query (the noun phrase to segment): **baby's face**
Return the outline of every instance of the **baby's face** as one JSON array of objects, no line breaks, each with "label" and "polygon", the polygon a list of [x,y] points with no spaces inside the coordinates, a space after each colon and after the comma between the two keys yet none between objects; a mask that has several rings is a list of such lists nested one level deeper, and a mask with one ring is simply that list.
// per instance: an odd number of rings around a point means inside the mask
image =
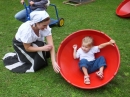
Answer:
[{"label": "baby's face", "polygon": [[81,47],[82,49],[86,54],[92,47],[92,45],[87,45],[84,43],[83,42]]}]

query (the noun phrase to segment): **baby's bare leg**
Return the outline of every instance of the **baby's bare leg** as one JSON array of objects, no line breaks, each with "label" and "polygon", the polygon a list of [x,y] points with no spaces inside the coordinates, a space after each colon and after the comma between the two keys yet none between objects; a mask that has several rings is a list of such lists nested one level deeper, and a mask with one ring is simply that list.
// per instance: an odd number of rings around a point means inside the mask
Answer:
[{"label": "baby's bare leg", "polygon": [[88,72],[87,68],[83,67],[82,68],[84,75],[85,76],[89,76],[88,73]]},{"label": "baby's bare leg", "polygon": [[104,66],[103,66],[102,67],[101,66],[99,70],[103,75]]}]

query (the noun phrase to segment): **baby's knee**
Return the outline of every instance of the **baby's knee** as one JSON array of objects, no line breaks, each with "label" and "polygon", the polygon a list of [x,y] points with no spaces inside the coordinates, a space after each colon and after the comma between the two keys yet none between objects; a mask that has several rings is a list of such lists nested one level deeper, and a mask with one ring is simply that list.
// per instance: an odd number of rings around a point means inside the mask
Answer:
[{"label": "baby's knee", "polygon": [[103,56],[98,57],[102,60],[105,60],[105,57]]}]

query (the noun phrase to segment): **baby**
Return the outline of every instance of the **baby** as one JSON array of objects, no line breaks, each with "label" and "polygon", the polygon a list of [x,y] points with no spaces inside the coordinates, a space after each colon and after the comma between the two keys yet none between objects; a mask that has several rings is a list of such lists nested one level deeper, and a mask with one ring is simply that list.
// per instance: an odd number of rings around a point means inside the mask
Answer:
[{"label": "baby", "polygon": [[73,45],[73,55],[74,59],[75,59],[79,58],[80,62],[79,60],[79,66],[82,71],[83,71],[84,75],[84,83],[86,84],[90,84],[90,81],[89,74],[93,72],[97,71],[96,74],[100,79],[103,79],[104,75],[103,77],[103,71],[105,67],[106,69],[106,62],[104,57],[102,56],[101,56],[97,58],[95,58],[94,54],[100,52],[100,48],[101,49],[107,46],[108,45],[112,45],[116,42],[113,40],[108,41],[110,42],[103,43],[97,46],[93,46],[93,38],[89,36],[86,36],[88,37],[84,37],[82,40],[82,44],[81,46],[77,51],[77,45]]}]

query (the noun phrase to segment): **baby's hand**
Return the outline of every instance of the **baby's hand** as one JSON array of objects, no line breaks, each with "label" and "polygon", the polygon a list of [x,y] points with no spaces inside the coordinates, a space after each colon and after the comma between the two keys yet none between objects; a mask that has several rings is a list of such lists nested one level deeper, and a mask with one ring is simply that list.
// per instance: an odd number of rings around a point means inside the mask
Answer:
[{"label": "baby's hand", "polygon": [[110,42],[110,44],[114,46],[113,44],[116,42],[113,40],[108,41]]},{"label": "baby's hand", "polygon": [[77,45],[75,45],[77,44],[73,45],[73,49],[77,49]]}]

